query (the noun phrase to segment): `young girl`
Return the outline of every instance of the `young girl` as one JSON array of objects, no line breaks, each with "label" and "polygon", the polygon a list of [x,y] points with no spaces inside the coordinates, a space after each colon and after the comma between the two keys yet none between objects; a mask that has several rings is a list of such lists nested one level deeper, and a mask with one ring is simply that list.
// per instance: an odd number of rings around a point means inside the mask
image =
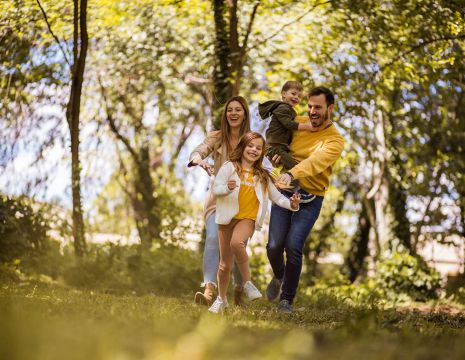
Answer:
[{"label": "young girl", "polygon": [[220,168],[213,185],[213,191],[216,196],[216,222],[218,226],[218,234],[220,249],[220,262],[218,272],[218,283],[219,295],[215,301],[209,309],[210,312],[217,313],[225,309],[228,305],[226,294],[229,283],[230,273],[234,258],[241,274],[244,284],[244,293],[250,301],[263,296],[250,280],[250,274],[246,242],[253,234],[255,230],[261,228],[268,206],[268,198],[278,205],[287,209],[297,211],[299,207],[300,197],[296,192],[289,200],[278,191],[272,182],[268,173],[262,166],[265,150],[265,140],[261,135],[255,132],[248,132],[242,136],[236,148],[230,155],[230,160]]}]

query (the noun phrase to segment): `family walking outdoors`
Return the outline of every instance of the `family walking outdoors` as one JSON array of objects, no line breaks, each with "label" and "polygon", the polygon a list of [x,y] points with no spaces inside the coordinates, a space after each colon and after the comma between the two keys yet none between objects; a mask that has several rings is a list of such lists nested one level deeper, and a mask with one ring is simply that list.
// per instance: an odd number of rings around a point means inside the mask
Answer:
[{"label": "family walking outdoors", "polygon": [[[234,96],[226,102],[219,130],[208,133],[206,139],[191,152],[188,166],[200,166],[214,179],[207,193],[204,209],[206,233],[203,261],[203,292],[196,292],[195,302],[209,306],[209,312],[220,313],[229,306],[227,296],[231,271],[234,279],[234,303],[241,306],[246,298],[251,301],[262,297],[261,291],[252,283],[246,246],[255,231],[261,228],[271,200],[272,204],[270,218],[268,240],[266,248],[273,275],[265,291],[266,297],[270,302],[278,299],[277,311],[290,314],[301,274],[304,244],[319,215],[333,166],[342,153],[344,141],[332,122],[331,116],[334,106],[334,94],[326,87],[316,87],[308,92],[308,116],[298,116],[294,108],[302,100],[303,86],[295,81],[286,81],[281,92],[282,101],[268,101],[258,106],[261,118],[272,117],[264,137],[259,133],[250,131],[250,114],[247,102],[242,96]],[[282,166],[281,174],[274,180],[263,164],[265,156],[276,166]],[[213,167],[205,159],[210,156],[213,160]]]}]

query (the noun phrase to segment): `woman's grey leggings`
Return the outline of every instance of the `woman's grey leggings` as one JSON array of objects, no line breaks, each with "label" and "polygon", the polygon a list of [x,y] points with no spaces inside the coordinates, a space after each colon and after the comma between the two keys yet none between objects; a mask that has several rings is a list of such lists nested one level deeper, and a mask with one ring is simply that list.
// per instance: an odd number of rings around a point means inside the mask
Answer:
[{"label": "woman's grey leggings", "polygon": [[[215,211],[208,216],[206,223],[206,235],[204,252],[203,259],[203,272],[204,278],[201,286],[205,286],[205,284],[210,283],[217,285],[217,278],[219,262],[219,249],[218,230],[218,226],[215,222]],[[242,285],[242,278],[236,264],[234,264],[233,269],[234,285]]]}]

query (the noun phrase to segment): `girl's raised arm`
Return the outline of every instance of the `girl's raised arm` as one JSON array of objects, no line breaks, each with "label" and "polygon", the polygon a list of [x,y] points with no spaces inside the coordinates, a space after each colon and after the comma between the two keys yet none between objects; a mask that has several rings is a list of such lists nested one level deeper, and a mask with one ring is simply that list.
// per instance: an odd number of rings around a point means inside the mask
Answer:
[{"label": "girl's raised arm", "polygon": [[279,191],[273,183],[274,182],[270,181],[268,187],[268,194],[271,201],[275,203],[279,206],[288,209],[288,210],[295,211],[299,210],[299,207],[295,208],[297,209],[292,208],[290,200],[285,196],[279,192]]}]

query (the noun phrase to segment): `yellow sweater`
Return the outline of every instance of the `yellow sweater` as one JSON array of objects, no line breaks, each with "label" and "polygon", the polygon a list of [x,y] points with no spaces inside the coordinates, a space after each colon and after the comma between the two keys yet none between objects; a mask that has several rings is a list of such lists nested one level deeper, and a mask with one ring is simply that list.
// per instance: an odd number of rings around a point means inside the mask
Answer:
[{"label": "yellow sweater", "polygon": [[[332,167],[340,156],[344,147],[344,140],[333,124],[329,127],[323,130],[315,132],[303,131],[294,131],[292,141],[290,145],[290,152],[293,158],[300,162],[289,171],[299,182],[301,187],[309,193],[323,196],[327,190],[329,185],[329,178],[332,172]],[[307,122],[309,119],[305,116],[296,116],[296,122]]]}]

